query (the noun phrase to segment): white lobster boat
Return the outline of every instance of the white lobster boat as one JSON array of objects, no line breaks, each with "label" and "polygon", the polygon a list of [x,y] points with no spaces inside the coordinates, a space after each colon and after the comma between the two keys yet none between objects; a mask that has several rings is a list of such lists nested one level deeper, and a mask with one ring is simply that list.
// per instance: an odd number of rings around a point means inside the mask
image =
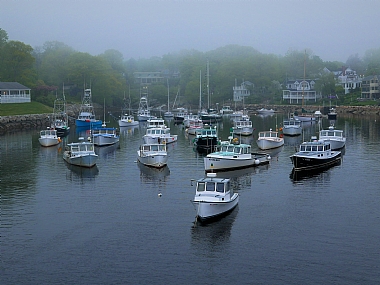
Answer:
[{"label": "white lobster boat", "polygon": [[292,117],[287,120],[284,120],[283,123],[282,131],[284,135],[293,136],[297,136],[301,134],[302,132],[302,128],[301,121]]},{"label": "white lobster boat", "polygon": [[268,130],[270,131],[265,131],[259,132],[259,136],[257,140],[257,144],[260,149],[263,150],[271,149],[280,147],[284,144],[284,140],[281,136],[280,138],[277,131],[272,131],[272,129]]},{"label": "white lobster boat", "polygon": [[152,128],[147,128],[146,133],[143,137],[143,140],[145,144],[158,144],[165,143],[167,144],[176,142],[178,139],[178,135],[171,135],[170,132],[170,128],[162,127],[156,127]]},{"label": "white lobster boat", "polygon": [[135,126],[139,124],[139,122],[135,120],[133,115],[125,114],[123,114],[118,122],[118,123],[120,127],[124,127]]},{"label": "white lobster boat", "polygon": [[92,167],[96,164],[98,157],[94,150],[94,144],[91,142],[87,141],[83,141],[83,137],[79,138],[80,142],[77,142],[68,144],[66,150],[64,151],[63,158],[68,164],[84,167]]},{"label": "white lobster boat", "polygon": [[327,130],[321,130],[319,133],[319,140],[325,141],[330,143],[332,151],[333,150],[337,150],[341,149],[345,147],[346,139],[343,135],[343,130],[336,130],[334,126],[330,126]]},{"label": "white lobster boat", "polygon": [[60,143],[61,141],[60,137],[58,137],[57,132],[57,130],[47,128],[49,129],[43,130],[41,130],[40,133],[39,144],[40,142],[41,146],[47,147],[56,145]]},{"label": "white lobster boat", "polygon": [[234,121],[234,126],[232,127],[233,131],[234,134],[238,135],[247,136],[252,135],[253,131],[252,121],[251,121],[247,119],[241,119],[243,120],[238,120]]},{"label": "white lobster boat", "polygon": [[147,166],[159,168],[163,167],[167,165],[168,157],[166,149],[166,144],[142,144],[137,152],[138,156],[138,161],[143,164]]},{"label": "white lobster boat", "polygon": [[104,146],[116,144],[119,140],[119,136],[117,132],[116,128],[96,128],[92,130],[92,138],[94,145],[99,146]]},{"label": "white lobster boat", "polygon": [[210,172],[227,171],[255,166],[269,163],[270,157],[268,154],[251,153],[251,145],[247,144],[243,144],[233,143],[238,141],[236,137],[231,144],[231,142],[222,142],[221,146],[220,146],[218,151],[208,154],[204,159],[204,166],[206,172]]},{"label": "white lobster boat", "polygon": [[[230,183],[230,179],[222,178],[216,178],[216,173],[208,173],[207,178],[203,178],[196,181],[196,189],[194,199],[191,201],[195,207],[196,211],[196,218],[202,222],[209,221],[227,214],[233,210],[238,204],[239,198],[239,193],[234,193]],[[193,187],[193,180],[192,185]]]}]

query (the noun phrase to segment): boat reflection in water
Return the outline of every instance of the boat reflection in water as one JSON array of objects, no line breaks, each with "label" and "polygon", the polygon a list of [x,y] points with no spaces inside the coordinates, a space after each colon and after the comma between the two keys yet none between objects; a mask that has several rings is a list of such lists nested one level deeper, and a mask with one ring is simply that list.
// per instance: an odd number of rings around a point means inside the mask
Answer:
[{"label": "boat reflection in water", "polygon": [[326,176],[329,172],[329,169],[342,164],[342,159],[340,159],[334,164],[328,166],[328,167],[316,169],[315,170],[297,171],[293,168],[289,176],[290,178],[294,182],[305,180],[312,178],[318,178],[318,177],[322,178]]},{"label": "boat reflection in water", "polygon": [[99,173],[99,169],[98,169],[97,165],[94,166],[90,168],[86,167],[82,167],[70,164],[65,161],[64,162],[66,166],[70,171],[66,176],[69,180],[72,180],[76,178],[85,179],[92,179],[96,177]]},{"label": "boat reflection in water", "polygon": [[239,210],[239,205],[237,205],[234,210],[227,215],[219,218],[218,222],[207,223],[196,221],[193,225],[191,231],[191,236],[192,240],[191,243],[195,251],[199,251],[199,254],[204,255],[210,252],[218,252],[224,250],[226,245],[229,241],[233,224],[238,214]]},{"label": "boat reflection in water", "polygon": [[132,136],[134,133],[139,131],[139,127],[140,127],[139,125],[135,125],[135,126],[124,127],[120,127],[120,136]]},{"label": "boat reflection in water", "polygon": [[242,136],[234,134],[233,137],[238,139],[239,141],[239,143],[244,144],[252,144],[252,143],[254,139],[253,135],[246,136]]},{"label": "boat reflection in water", "polygon": [[167,178],[170,174],[170,170],[168,166],[167,165],[163,167],[159,168],[151,167],[145,165],[137,161],[137,164],[140,170],[140,175],[141,181],[145,182],[149,182],[166,181]]},{"label": "boat reflection in water", "polygon": [[107,146],[95,147],[95,153],[100,156],[106,158],[111,157],[115,157],[115,153],[117,149],[120,149],[120,143],[118,142],[112,145]]}]

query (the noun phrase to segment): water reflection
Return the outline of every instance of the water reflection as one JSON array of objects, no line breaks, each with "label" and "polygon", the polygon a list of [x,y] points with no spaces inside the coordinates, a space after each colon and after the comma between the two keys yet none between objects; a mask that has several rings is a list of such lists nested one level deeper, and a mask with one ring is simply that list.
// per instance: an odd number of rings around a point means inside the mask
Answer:
[{"label": "water reflection", "polygon": [[302,141],[302,136],[300,135],[296,136],[284,136],[284,145],[287,146],[294,146],[298,148],[299,144],[300,145]]},{"label": "water reflection", "polygon": [[99,173],[98,167],[95,165],[96,166],[90,168],[77,166],[76,165],[72,165],[64,161],[64,162],[66,166],[70,171],[67,173],[66,178],[69,180],[76,180],[79,178],[80,180],[87,179],[92,179],[96,177]]},{"label": "water reflection", "polygon": [[243,136],[234,134],[233,136],[234,138],[238,138],[239,142],[243,144],[247,144],[251,145],[254,140],[254,139],[253,135],[247,136]]},{"label": "water reflection", "polygon": [[225,249],[226,244],[228,244],[231,233],[232,226],[238,214],[239,210],[239,204],[234,210],[227,215],[217,220],[215,220],[211,223],[205,223],[195,222],[191,230],[192,245],[196,251],[199,251],[201,255],[207,255],[211,252],[219,251]]},{"label": "water reflection", "polygon": [[137,164],[140,170],[140,177],[142,182],[149,182],[166,181],[167,177],[170,175],[170,171],[168,166],[167,166],[160,168],[149,167],[139,162],[137,162]]},{"label": "water reflection", "polygon": [[99,146],[96,146],[95,149],[95,153],[101,157],[108,158],[106,157],[113,156],[113,158],[117,149],[120,149],[120,143],[118,142],[112,145],[106,146],[97,147]]},{"label": "water reflection", "polygon": [[133,136],[134,134],[139,132],[139,130],[140,126],[138,125],[134,125],[136,126],[124,127],[120,127],[120,136],[124,136],[126,137]]},{"label": "water reflection", "polygon": [[342,159],[340,159],[334,164],[324,168],[312,170],[304,171],[295,171],[294,168],[292,170],[289,176],[292,181],[293,179],[293,182],[296,182],[313,178],[313,181],[320,181],[321,179],[325,180],[330,175],[329,172],[332,168],[336,166],[341,165],[342,161]]}]

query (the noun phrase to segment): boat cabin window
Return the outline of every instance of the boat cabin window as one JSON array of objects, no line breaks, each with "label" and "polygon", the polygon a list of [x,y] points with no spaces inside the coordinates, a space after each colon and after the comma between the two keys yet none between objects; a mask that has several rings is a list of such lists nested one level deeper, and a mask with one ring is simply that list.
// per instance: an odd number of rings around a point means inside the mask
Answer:
[{"label": "boat cabin window", "polygon": [[206,191],[215,191],[215,183],[213,182],[207,182],[206,187]]},{"label": "boat cabin window", "polygon": [[306,146],[306,151],[311,151],[311,146]]},{"label": "boat cabin window", "polygon": [[199,192],[205,191],[205,183],[203,182],[198,182],[197,189],[198,193]]},{"label": "boat cabin window", "polygon": [[323,146],[318,146],[318,151],[323,151]]},{"label": "boat cabin window", "polygon": [[224,193],[224,183],[217,183],[216,187],[216,191],[222,193]]},{"label": "boat cabin window", "polygon": [[312,146],[312,151],[317,151],[318,147],[316,146]]},{"label": "boat cabin window", "polygon": [[143,150],[145,151],[149,151],[149,146],[145,145],[147,146],[143,146]]},{"label": "boat cabin window", "polygon": [[239,147],[235,147],[234,150],[235,155],[236,154],[240,154],[241,152],[241,148]]},{"label": "boat cabin window", "polygon": [[244,147],[244,154],[249,154],[250,152],[250,147],[246,147],[245,149]]},{"label": "boat cabin window", "polygon": [[158,151],[158,146],[156,145],[152,145],[151,148],[152,151]]}]

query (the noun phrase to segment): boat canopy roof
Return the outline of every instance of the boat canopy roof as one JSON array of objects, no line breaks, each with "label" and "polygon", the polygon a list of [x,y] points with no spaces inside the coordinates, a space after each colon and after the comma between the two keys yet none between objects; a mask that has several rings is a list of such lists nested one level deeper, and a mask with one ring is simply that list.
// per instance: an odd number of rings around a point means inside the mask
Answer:
[{"label": "boat canopy roof", "polygon": [[226,193],[230,191],[230,179],[220,178],[205,178],[197,180],[196,191],[197,192],[211,192],[222,193]]}]

